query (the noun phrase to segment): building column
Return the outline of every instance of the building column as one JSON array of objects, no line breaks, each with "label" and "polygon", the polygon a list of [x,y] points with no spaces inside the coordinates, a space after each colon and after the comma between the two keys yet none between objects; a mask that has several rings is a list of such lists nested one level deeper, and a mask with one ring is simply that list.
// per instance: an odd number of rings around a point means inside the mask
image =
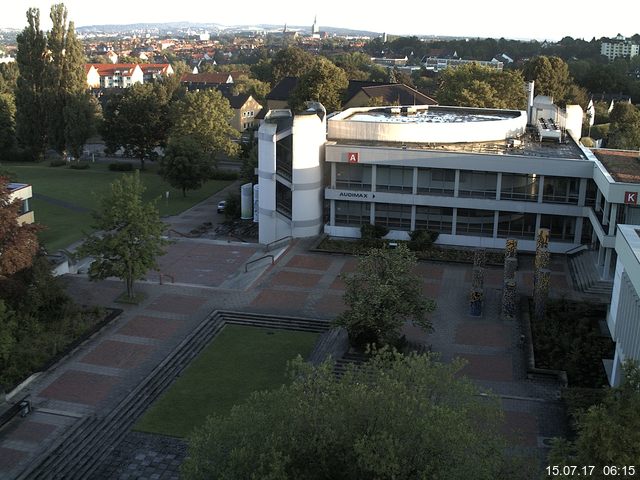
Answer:
[{"label": "building column", "polygon": [[621,355],[619,351],[619,347],[616,345],[612,369],[610,382],[612,387],[616,387],[620,385],[622,378],[622,362]]},{"label": "building column", "polygon": [[416,227],[416,205],[412,205],[411,210],[411,222],[410,231],[415,231]]},{"label": "building column", "polygon": [[370,205],[370,223],[371,225],[375,225],[375,202],[371,202]]},{"label": "building column", "polygon": [[417,192],[418,186],[418,168],[414,166],[413,170],[412,187],[412,193],[413,195],[417,195],[418,191]]},{"label": "building column", "polygon": [[584,224],[583,217],[577,217],[576,219],[575,217],[576,226],[575,224],[574,243],[577,244],[581,244],[582,238],[583,222]]},{"label": "building column", "polygon": [[336,164],[337,163],[333,162],[331,164],[331,184],[330,182],[331,188],[335,189],[336,187],[336,176],[337,178],[336,171]]},{"label": "building column", "polygon": [[541,227],[541,214],[537,213],[539,214],[536,214],[536,223],[535,227],[534,240],[537,239],[538,233]]},{"label": "building column", "polygon": [[579,191],[578,206],[585,206],[586,201],[587,179],[581,177],[579,187]]},{"label": "building column", "polygon": [[497,175],[496,194],[496,200],[500,200],[501,198],[501,192],[502,176],[502,172],[498,172]]},{"label": "building column", "polygon": [[602,197],[601,191],[600,191],[598,187],[596,190],[596,196],[595,205],[595,209],[594,207],[595,212],[599,212],[601,210],[600,205]]},{"label": "building column", "polygon": [[457,208],[453,208],[452,211],[452,235],[456,235],[457,233]]},{"label": "building column", "polygon": [[372,165],[371,182],[372,184],[371,190],[372,192],[376,192],[377,174],[377,167],[374,163],[374,165]]},{"label": "building column", "polygon": [[494,211],[494,217],[493,232],[492,236],[493,238],[497,238],[498,234],[499,213],[499,212],[498,210]]},{"label": "building column", "polygon": [[544,175],[540,175],[539,177],[538,175],[538,197],[537,201],[538,203],[542,203],[543,202],[544,190]]},{"label": "building column", "polygon": [[614,249],[609,248],[605,248],[605,254],[604,263],[602,267],[601,274],[601,278],[606,280],[610,279],[610,275],[612,255],[612,250]]},{"label": "building column", "polygon": [[455,172],[454,191],[454,197],[458,197],[459,193],[460,175],[460,170],[456,168]]},{"label": "building column", "polygon": [[609,217],[611,204],[607,201],[605,199],[605,203],[603,213],[602,221],[603,225],[608,225],[609,223]]},{"label": "building column", "polygon": [[330,218],[329,222],[330,226],[335,226],[335,200],[330,200]]},{"label": "building column", "polygon": [[609,204],[611,205],[610,209],[609,226],[608,235],[611,235],[609,236],[615,235],[616,223],[618,207],[618,204],[614,203],[615,204]]},{"label": "building column", "polygon": [[598,267],[602,266],[604,262],[605,252],[604,253],[605,248],[600,243],[598,251],[597,265]]}]

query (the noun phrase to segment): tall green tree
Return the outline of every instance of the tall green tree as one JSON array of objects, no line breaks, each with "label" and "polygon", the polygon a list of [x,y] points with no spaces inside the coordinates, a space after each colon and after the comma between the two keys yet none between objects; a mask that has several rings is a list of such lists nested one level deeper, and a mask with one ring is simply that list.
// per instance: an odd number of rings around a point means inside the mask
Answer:
[{"label": "tall green tree", "polygon": [[159,173],[165,181],[175,188],[181,189],[184,197],[187,190],[198,190],[210,178],[213,170],[213,164],[203,152],[199,142],[191,136],[184,137],[171,137],[169,140],[163,156],[160,161],[160,168]]},{"label": "tall green tree", "polygon": [[417,262],[415,254],[408,249],[403,243],[395,249],[381,248],[373,248],[364,256],[359,259],[356,272],[345,276],[344,280],[346,285],[344,300],[347,310],[336,319],[335,324],[346,329],[352,344],[358,347],[362,347],[368,344],[385,345],[394,345],[400,338],[402,328],[407,320],[429,332],[433,328],[427,314],[434,310],[436,306],[435,302],[423,297],[420,279],[413,272]]},{"label": "tall green tree", "polygon": [[521,73],[515,70],[501,71],[496,71],[487,67],[474,64],[467,64],[458,67],[445,69],[441,74],[439,87],[437,93],[437,99],[441,105],[466,106],[472,107],[518,109],[524,109],[526,105],[526,93],[524,87],[524,80]]},{"label": "tall green tree", "polygon": [[14,99],[12,95],[8,93],[0,93],[0,159],[11,150],[15,147],[15,116],[16,112]]},{"label": "tall green tree", "polygon": [[314,57],[298,47],[290,46],[279,50],[271,62],[271,80],[273,87],[284,78],[289,76],[294,77],[300,77],[309,70],[314,61]]},{"label": "tall green tree", "polygon": [[560,58],[555,56],[548,56],[540,55],[530,60],[525,64],[523,72],[526,80],[531,81],[535,81],[535,90],[539,94],[553,97],[555,103],[564,102],[569,88],[572,82],[568,64]]},{"label": "tall green tree", "polygon": [[156,149],[165,145],[171,125],[171,119],[169,115],[169,101],[166,90],[160,83],[151,84],[136,84],[126,90],[122,95],[115,95],[107,102],[103,114],[104,120],[101,126],[101,133],[108,151],[115,152],[121,147],[127,156],[139,159],[143,170],[146,160],[155,160],[158,156]]},{"label": "tall green tree", "polygon": [[623,102],[619,102],[615,104],[610,116],[610,125],[609,136],[607,146],[611,148],[631,150],[635,150],[640,149],[640,110],[633,105]]},{"label": "tall green tree", "polygon": [[17,87],[17,81],[19,74],[18,66],[16,62],[9,62],[0,64],[0,94],[9,94],[14,95]]},{"label": "tall green tree", "polygon": [[81,255],[93,256],[94,260],[89,269],[90,280],[99,280],[114,276],[125,281],[126,287],[126,295],[130,298],[135,298],[134,285],[135,281],[141,279],[148,271],[157,267],[157,257],[163,254],[165,242],[161,237],[164,226],[160,218],[155,202],[144,202],[142,196],[145,189],[137,170],[134,174],[125,175],[111,184],[110,192],[102,199],[100,210],[94,215],[96,232],[88,236],[80,249]]},{"label": "tall green tree", "polygon": [[83,148],[87,140],[95,131],[96,104],[93,98],[87,93],[80,93],[76,95],[70,95],[67,99],[63,109],[65,149],[76,158],[80,158],[83,152]]},{"label": "tall green tree", "polygon": [[[610,478],[610,475],[604,475],[602,468],[606,466],[617,466],[622,477],[622,466],[635,466],[637,475],[640,462],[640,415],[640,370],[636,363],[629,362],[624,365],[625,379],[620,387],[608,390],[603,401],[591,407],[577,418],[577,437],[575,441],[557,440],[550,454],[549,465],[592,465],[596,467],[591,478],[598,479]],[[561,478],[579,478],[567,476]]]},{"label": "tall green tree", "polygon": [[16,93],[16,135],[20,145],[31,150],[37,158],[42,158],[46,149],[47,139],[47,110],[45,104],[44,81],[47,64],[46,56],[47,50],[47,44],[45,34],[40,28],[40,14],[38,9],[30,8],[27,12],[27,25],[17,37],[17,45],[16,62],[20,72],[17,80]]},{"label": "tall green tree", "polygon": [[316,57],[309,70],[301,76],[297,86],[293,93],[290,102],[292,108],[296,110],[303,110],[306,101],[319,101],[326,108],[327,112],[333,112],[341,109],[342,105],[341,101],[344,92],[348,85],[348,80],[345,72],[325,57]]},{"label": "tall green tree", "polygon": [[315,368],[307,364],[299,357],[291,365],[291,383],[276,390],[256,392],[245,402],[233,408],[229,415],[209,417],[204,425],[196,430],[189,442],[189,455],[181,471],[188,480],[210,479],[335,480],[376,479],[384,480],[459,479],[491,480],[533,478],[524,471],[518,471],[504,453],[504,443],[499,432],[501,417],[497,400],[491,397],[480,398],[478,388],[468,380],[459,376],[461,362],[443,364],[432,356],[403,355],[384,351],[376,354],[363,368],[350,369],[341,377],[336,377],[329,362]]},{"label": "tall green tree", "polygon": [[229,123],[234,114],[227,99],[217,90],[211,89],[187,93],[183,99],[174,105],[173,114],[174,123],[171,132],[171,136],[190,136],[199,143],[201,149],[210,159],[214,160],[217,154],[236,155],[240,149],[232,140],[240,135]]}]

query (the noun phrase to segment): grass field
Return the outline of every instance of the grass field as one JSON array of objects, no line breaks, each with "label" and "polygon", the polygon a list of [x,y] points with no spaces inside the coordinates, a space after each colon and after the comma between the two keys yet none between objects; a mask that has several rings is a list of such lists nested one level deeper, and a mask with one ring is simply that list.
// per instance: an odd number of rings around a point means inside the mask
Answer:
[{"label": "grass field", "polygon": [[198,356],[180,377],[145,414],[135,427],[137,430],[179,437],[185,437],[209,415],[215,413],[224,414],[230,411],[231,407],[247,398],[253,391],[277,388],[286,382],[286,362],[299,354],[305,357],[311,352],[318,334],[231,325],[227,325],[208,347]]},{"label": "grass field", "polygon": [[[99,207],[101,197],[108,192],[110,183],[125,174],[109,171],[106,163],[95,163],[87,170],[73,170],[63,167],[52,167],[44,164],[9,164],[4,167],[14,173],[16,181],[33,185],[34,196],[39,194],[65,202],[82,209],[94,210]],[[83,233],[91,230],[91,216],[89,212],[84,212],[54,204],[46,200],[33,198],[32,207],[37,222],[47,227],[40,235],[41,242],[51,251],[63,248],[80,239]],[[146,200],[160,199],[157,204],[161,215],[175,215],[202,201],[231,183],[227,181],[209,181],[199,190],[187,192],[187,197],[183,198],[181,191],[167,185],[157,173],[157,165],[151,164],[140,174],[147,189],[144,196]],[[168,202],[165,198],[166,190],[170,192]]]}]

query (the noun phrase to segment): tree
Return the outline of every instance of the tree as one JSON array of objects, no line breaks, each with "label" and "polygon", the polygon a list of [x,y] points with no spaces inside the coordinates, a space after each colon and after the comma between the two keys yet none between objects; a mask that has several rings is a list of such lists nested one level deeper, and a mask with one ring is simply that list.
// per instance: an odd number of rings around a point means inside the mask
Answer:
[{"label": "tree", "polygon": [[491,108],[524,109],[526,105],[526,94],[523,85],[524,81],[521,73],[517,71],[496,71],[487,67],[474,64],[466,64],[458,67],[445,69],[441,74],[437,97],[440,104],[445,105]]},{"label": "tree", "polygon": [[16,62],[20,72],[17,80],[16,95],[16,134],[20,145],[31,150],[37,158],[42,158],[46,149],[47,139],[47,118],[44,100],[44,78],[46,67],[46,38],[40,27],[40,15],[38,9],[30,8],[27,12],[27,20],[28,24],[17,37],[17,45]]},{"label": "tree", "polygon": [[0,153],[5,153],[12,150],[15,144],[15,112],[16,114],[15,104],[13,96],[7,93],[0,93]]},{"label": "tree", "polygon": [[107,102],[104,112],[104,119],[101,130],[102,135],[108,150],[113,152],[122,147],[126,155],[139,159],[141,163],[141,168],[144,169],[145,160],[155,160],[157,156],[156,149],[165,145],[170,127],[169,108],[167,93],[163,86],[157,83],[150,84],[136,84],[126,90],[121,96],[115,95]]},{"label": "tree", "polygon": [[94,99],[88,94],[79,94],[68,98],[63,110],[65,147],[75,158],[80,158],[83,152],[83,148],[86,142],[95,131],[96,104]]},{"label": "tree", "polygon": [[360,347],[370,344],[382,345],[395,344],[400,338],[402,326],[408,320],[428,331],[433,327],[426,315],[435,309],[435,301],[423,298],[420,279],[411,272],[416,264],[416,256],[402,243],[397,249],[379,248],[372,248],[367,255],[359,259],[356,273],[344,277],[346,288],[344,298],[347,309],[336,319],[335,324],[344,327],[348,331],[350,340],[353,345]]},{"label": "tree", "polygon": [[613,148],[631,150],[636,150],[640,148],[640,111],[633,105],[622,102],[617,102],[611,112],[610,117],[611,122],[607,146]]},{"label": "tree", "polygon": [[10,62],[6,63],[0,63],[0,94],[10,94],[14,96],[17,85],[17,79],[19,75],[19,71],[16,62]]},{"label": "tree", "polygon": [[181,188],[184,197],[186,195],[186,190],[195,190],[201,188],[204,183],[211,177],[213,166],[204,154],[198,141],[188,135],[187,137],[172,137],[169,141],[164,156],[161,160],[159,173],[165,181],[175,188]]},{"label": "tree", "polygon": [[[279,50],[271,62],[271,79],[272,85],[275,85],[284,78],[289,76],[294,77],[300,77],[308,71],[310,67],[314,62],[314,57],[298,47],[292,46]],[[258,77],[262,80],[266,79]]]},{"label": "tree", "polygon": [[568,65],[561,58],[553,56],[550,57],[541,55],[529,60],[525,65],[523,73],[527,81],[535,80],[535,89],[538,94],[553,97],[555,102],[564,102],[569,86],[572,82],[569,71]]},{"label": "tree", "polygon": [[80,249],[81,255],[92,256],[94,260],[89,269],[90,280],[99,280],[114,276],[124,280],[126,285],[126,295],[130,298],[134,298],[134,281],[144,277],[147,271],[157,268],[156,257],[164,253],[163,246],[165,242],[161,237],[164,227],[154,202],[143,202],[142,195],[145,189],[137,170],[133,175],[125,175],[111,184],[111,192],[102,199],[100,211],[94,214],[96,233],[89,235]]},{"label": "tree", "polygon": [[602,467],[614,465],[619,466],[638,465],[640,461],[640,416],[636,415],[640,408],[640,370],[637,363],[627,362],[623,367],[625,379],[621,387],[609,389],[602,402],[591,407],[585,412],[577,417],[577,437],[575,441],[557,440],[551,450],[549,465],[596,465],[593,479],[610,478],[603,475]]},{"label": "tree", "polygon": [[375,354],[363,367],[350,369],[341,377],[334,376],[330,361],[314,369],[299,357],[290,366],[291,383],[275,390],[256,392],[245,402],[234,407],[227,416],[210,416],[204,425],[195,431],[189,443],[189,454],[181,472],[189,480],[217,478],[222,479],[320,480],[387,479],[523,479],[527,474],[514,468],[514,462],[505,455],[499,429],[501,417],[497,400],[492,397],[480,397],[478,389],[468,380],[459,376],[461,362],[441,363],[432,355],[411,355],[406,357],[394,352],[384,351]]},{"label": "tree", "polygon": [[34,258],[39,248],[37,233],[40,229],[36,224],[18,224],[18,217],[20,216],[21,200],[12,200],[7,185],[9,181],[6,177],[0,177],[0,278],[8,276],[31,266]]},{"label": "tree", "polygon": [[234,82],[233,91],[234,95],[243,94],[245,93],[251,95],[257,102],[262,102],[270,91],[270,87],[268,83],[255,79],[251,78],[246,75],[241,75],[235,83]]},{"label": "tree", "polygon": [[296,110],[302,110],[307,101],[317,101],[323,104],[328,112],[333,112],[341,109],[341,98],[348,85],[346,73],[325,57],[319,57],[314,60],[310,70],[301,76],[296,88],[292,94],[291,103],[292,108]]},{"label": "tree", "polygon": [[239,149],[232,139],[238,137],[238,133],[229,123],[234,114],[227,99],[217,90],[211,89],[187,93],[183,99],[175,104],[174,111],[174,124],[171,132],[171,136],[189,136],[197,141],[201,149],[210,159],[214,159],[217,154],[236,155]]}]

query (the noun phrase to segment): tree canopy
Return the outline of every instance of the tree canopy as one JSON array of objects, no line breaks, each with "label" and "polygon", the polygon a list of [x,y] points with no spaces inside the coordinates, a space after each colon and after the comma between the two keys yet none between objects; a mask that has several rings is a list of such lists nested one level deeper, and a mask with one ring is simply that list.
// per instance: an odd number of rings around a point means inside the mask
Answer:
[{"label": "tree canopy", "polygon": [[607,146],[611,148],[634,150],[640,149],[640,110],[633,105],[623,102],[617,102],[610,114],[610,121],[611,121]]},{"label": "tree canopy", "polygon": [[102,199],[100,210],[94,214],[96,232],[87,237],[80,250],[81,254],[95,258],[89,269],[90,280],[99,280],[114,276],[123,279],[126,284],[126,293],[129,298],[134,298],[134,281],[144,277],[146,272],[157,267],[156,258],[164,253],[163,246],[165,242],[161,237],[164,227],[154,202],[143,202],[142,195],[145,189],[137,170],[133,175],[125,175],[111,184],[110,192]]},{"label": "tree canopy", "polygon": [[552,56],[551,57],[540,55],[530,60],[525,64],[523,72],[526,80],[531,81],[535,81],[535,90],[537,94],[549,96],[553,97],[554,102],[564,102],[569,86],[572,82],[567,63],[558,57]]},{"label": "tree canopy", "polygon": [[[289,76],[296,77],[300,77],[308,71],[310,67],[314,62],[315,57],[296,46],[290,46],[277,52],[270,65],[271,69],[271,79],[272,85],[275,85],[284,78]],[[262,80],[266,79],[258,77]]]},{"label": "tree canopy", "polygon": [[163,157],[160,162],[160,168],[159,173],[172,187],[181,189],[184,197],[186,195],[186,190],[195,190],[200,188],[211,176],[213,168],[212,163],[203,152],[198,141],[192,137],[188,136],[184,137],[171,137],[169,141]]},{"label": "tree canopy", "polygon": [[211,416],[202,427],[196,430],[189,442],[189,454],[182,471],[186,479],[269,479],[273,480],[434,479],[471,479],[524,478],[525,472],[516,470],[505,456],[499,431],[501,416],[496,398],[478,396],[478,389],[468,380],[458,375],[462,363],[441,364],[432,356],[402,355],[387,351],[378,352],[363,368],[349,370],[341,377],[336,377],[329,362],[315,369],[298,358],[291,366],[291,383],[277,390],[256,392],[244,403],[233,408],[227,416]]},{"label": "tree canopy", "polygon": [[526,105],[526,93],[524,89],[524,80],[522,74],[516,70],[498,71],[475,64],[466,64],[458,67],[445,69],[441,74],[437,97],[440,105],[449,105],[488,108],[524,109]]},{"label": "tree canopy", "polygon": [[346,286],[344,298],[347,309],[335,321],[336,325],[346,328],[352,344],[360,347],[370,344],[385,345],[389,344],[394,345],[399,339],[404,324],[408,319],[429,332],[432,327],[427,315],[435,309],[435,302],[422,296],[421,281],[413,272],[417,262],[415,255],[402,243],[397,249],[381,248],[373,248],[367,254],[359,259],[356,272],[344,277]]},{"label": "tree canopy", "polygon": [[306,101],[317,101],[323,104],[328,112],[333,112],[341,109],[342,96],[348,85],[348,80],[345,72],[325,57],[316,57],[313,62],[309,70],[300,77],[298,84],[292,95],[290,102],[292,108],[297,111],[304,109]]}]

